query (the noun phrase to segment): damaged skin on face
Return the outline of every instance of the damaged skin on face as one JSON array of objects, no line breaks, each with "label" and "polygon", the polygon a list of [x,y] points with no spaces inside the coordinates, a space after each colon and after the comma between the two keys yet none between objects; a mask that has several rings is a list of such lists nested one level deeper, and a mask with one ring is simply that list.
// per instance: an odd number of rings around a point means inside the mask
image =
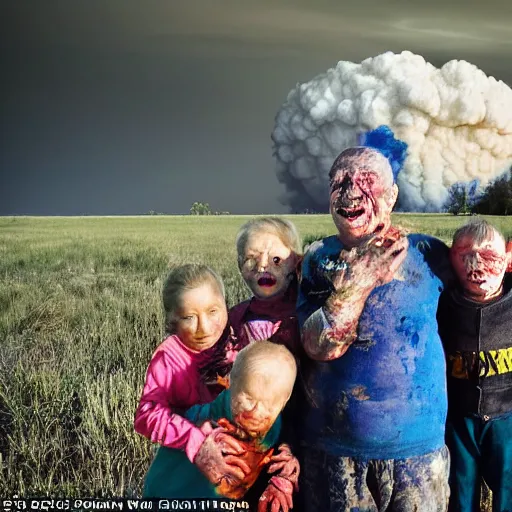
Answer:
[{"label": "damaged skin on face", "polygon": [[232,411],[235,423],[239,426],[252,438],[263,438],[273,425],[289,397],[289,393],[281,393],[278,389],[274,390],[271,379],[267,379],[255,374],[250,377],[248,377],[240,390],[232,395],[231,402]]},{"label": "damaged skin on face", "polygon": [[494,236],[479,244],[473,238],[466,236],[456,241],[450,251],[450,260],[464,292],[471,299],[481,302],[489,301],[501,295],[503,288],[503,280],[510,258],[510,253],[506,252],[505,242],[499,235]]},{"label": "damaged skin on face", "polygon": [[330,183],[330,213],[339,232],[340,239],[345,247],[353,247],[362,243],[374,236],[387,231],[391,224],[390,214],[397,198],[398,192],[397,186],[393,183],[392,170],[386,158],[375,150],[368,150],[355,156],[348,156],[340,161]]},{"label": "damaged skin on face", "polygon": [[267,231],[252,233],[248,238],[244,252],[244,258],[241,270],[242,276],[245,281],[255,296],[261,299],[273,298],[285,293],[295,276],[299,257],[275,234]]}]

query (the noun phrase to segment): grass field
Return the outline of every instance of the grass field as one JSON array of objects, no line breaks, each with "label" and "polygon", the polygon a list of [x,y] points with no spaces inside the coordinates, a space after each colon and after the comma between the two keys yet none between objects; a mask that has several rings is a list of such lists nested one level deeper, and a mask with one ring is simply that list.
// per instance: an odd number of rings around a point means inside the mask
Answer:
[{"label": "grass field", "polygon": [[[226,284],[228,305],[232,306],[249,295],[237,271],[234,244],[235,235],[240,225],[251,217],[193,217],[150,216],[140,217],[31,218],[27,217],[0,218],[0,496],[25,496],[50,495],[54,497],[137,496],[152,454],[150,443],[133,432],[133,419],[150,356],[162,337],[163,321],[160,300],[162,282],[169,267],[187,262],[206,262],[220,272]],[[397,215],[394,220],[409,230],[433,234],[448,242],[454,230],[465,218],[437,215]],[[306,241],[335,232],[329,215],[287,216],[293,220]],[[512,237],[512,218],[492,217],[490,221]]]}]

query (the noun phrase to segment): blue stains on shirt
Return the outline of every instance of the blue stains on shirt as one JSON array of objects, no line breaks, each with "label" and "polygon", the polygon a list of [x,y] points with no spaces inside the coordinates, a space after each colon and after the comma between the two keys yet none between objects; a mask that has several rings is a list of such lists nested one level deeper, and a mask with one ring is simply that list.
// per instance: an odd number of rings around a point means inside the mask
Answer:
[{"label": "blue stains on shirt", "polygon": [[[304,437],[307,444],[321,447],[335,455],[365,458],[395,459],[421,455],[444,446],[444,427],[447,410],[444,354],[437,330],[436,313],[439,296],[449,272],[447,247],[440,240],[424,235],[410,235],[407,256],[393,281],[374,290],[368,299],[359,321],[357,339],[342,358],[327,362],[309,362],[304,382],[312,399],[307,413]],[[321,307],[332,290],[327,261],[337,261],[342,245],[337,237],[330,237],[312,245],[306,256],[303,267],[303,279],[298,301],[298,314],[301,326],[310,315]]]}]

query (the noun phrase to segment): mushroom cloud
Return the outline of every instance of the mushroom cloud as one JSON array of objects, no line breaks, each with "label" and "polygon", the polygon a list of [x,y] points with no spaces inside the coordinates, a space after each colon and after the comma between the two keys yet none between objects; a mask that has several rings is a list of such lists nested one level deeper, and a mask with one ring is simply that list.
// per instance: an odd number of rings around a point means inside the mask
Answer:
[{"label": "mushroom cloud", "polygon": [[503,82],[487,75],[474,65],[462,60],[451,60],[438,69],[418,55],[405,51],[399,54],[388,52],[357,63],[342,61],[326,72],[293,88],[276,116],[272,137],[277,165],[276,171],[278,179],[286,189],[281,201],[293,211],[313,210],[323,212],[328,210],[328,172],[336,156],[344,149],[358,143],[363,133],[386,124],[398,139],[407,143],[407,157],[397,179],[400,191],[396,210],[405,211],[435,212],[443,210],[451,185],[477,181],[481,189],[509,169],[512,163],[512,90]]}]

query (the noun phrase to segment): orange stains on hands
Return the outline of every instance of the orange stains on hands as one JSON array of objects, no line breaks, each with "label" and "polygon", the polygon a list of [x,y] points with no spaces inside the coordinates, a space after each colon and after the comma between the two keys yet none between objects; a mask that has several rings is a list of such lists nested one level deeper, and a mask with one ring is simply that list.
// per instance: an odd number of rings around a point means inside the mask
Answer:
[{"label": "orange stains on hands", "polygon": [[238,457],[250,468],[250,472],[241,480],[236,481],[230,478],[224,478],[216,488],[217,492],[221,495],[233,499],[240,499],[255,482],[263,469],[271,461],[274,450],[272,448],[267,450],[261,447],[258,440],[250,438],[246,432],[232,424],[226,419],[219,419],[218,424],[228,433],[237,439],[237,441],[244,447],[245,452]]}]

